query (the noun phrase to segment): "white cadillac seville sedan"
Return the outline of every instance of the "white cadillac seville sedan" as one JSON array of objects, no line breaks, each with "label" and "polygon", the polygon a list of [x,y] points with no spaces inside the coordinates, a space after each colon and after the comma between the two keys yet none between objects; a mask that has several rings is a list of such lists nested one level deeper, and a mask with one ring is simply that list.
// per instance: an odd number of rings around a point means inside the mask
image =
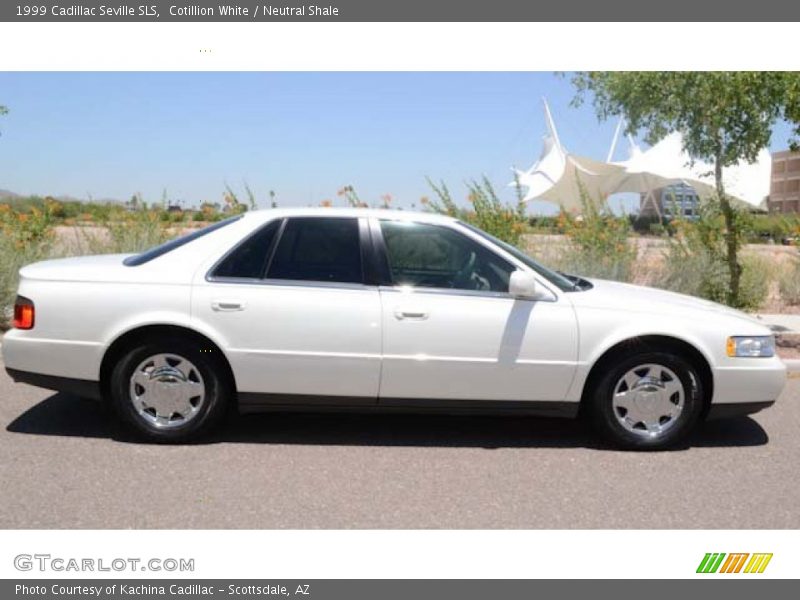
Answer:
[{"label": "white cadillac seville sedan", "polygon": [[623,448],[660,449],[682,440],[701,419],[752,413],[771,405],[781,392],[786,376],[770,330],[742,313],[704,300],[648,288],[564,275],[549,270],[515,248],[457,220],[437,215],[375,210],[319,209],[260,210],[223,221],[139,254],[84,257],[41,262],[22,268],[13,326],[1,345],[7,371],[14,380],[109,401],[125,424],[149,440],[178,442],[196,438],[219,423],[227,408],[235,406],[241,411],[350,409],[355,410],[481,412],[589,417],[601,434]]}]

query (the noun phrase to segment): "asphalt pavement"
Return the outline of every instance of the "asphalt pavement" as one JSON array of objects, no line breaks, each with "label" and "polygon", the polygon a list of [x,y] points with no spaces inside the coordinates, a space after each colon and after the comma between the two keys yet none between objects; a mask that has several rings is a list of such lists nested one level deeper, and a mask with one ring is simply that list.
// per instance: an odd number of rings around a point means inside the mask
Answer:
[{"label": "asphalt pavement", "polygon": [[139,443],[120,430],[99,403],[11,382],[0,365],[0,528],[660,528],[800,528],[800,379],[791,379],[776,406],[753,416],[704,424],[685,447],[661,453],[621,452],[604,447],[582,422],[534,418],[281,414],[234,417],[208,442],[185,446],[161,446]]}]

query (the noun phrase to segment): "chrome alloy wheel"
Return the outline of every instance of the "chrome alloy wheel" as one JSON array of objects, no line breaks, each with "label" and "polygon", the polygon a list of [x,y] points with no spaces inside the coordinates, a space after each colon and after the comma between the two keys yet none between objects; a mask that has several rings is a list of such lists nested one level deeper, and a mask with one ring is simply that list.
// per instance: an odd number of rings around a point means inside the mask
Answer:
[{"label": "chrome alloy wheel", "polygon": [[616,383],[612,400],[613,412],[618,421],[626,430],[643,437],[650,438],[658,437],[673,427],[678,421],[684,409],[686,394],[683,384],[677,375],[669,368],[656,364],[642,364],[631,369]]},{"label": "chrome alloy wheel", "polygon": [[155,354],[141,362],[130,377],[130,400],[135,410],[142,419],[158,428],[172,428],[184,425],[197,415],[205,399],[205,385],[198,369],[190,361],[176,354]]}]

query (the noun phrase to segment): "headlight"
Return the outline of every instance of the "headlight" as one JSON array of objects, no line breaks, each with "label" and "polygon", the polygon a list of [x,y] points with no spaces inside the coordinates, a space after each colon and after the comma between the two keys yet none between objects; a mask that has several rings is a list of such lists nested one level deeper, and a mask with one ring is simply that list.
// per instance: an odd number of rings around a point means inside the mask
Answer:
[{"label": "headlight", "polygon": [[728,338],[726,348],[728,357],[773,357],[775,354],[775,340],[774,336],[734,336]]}]

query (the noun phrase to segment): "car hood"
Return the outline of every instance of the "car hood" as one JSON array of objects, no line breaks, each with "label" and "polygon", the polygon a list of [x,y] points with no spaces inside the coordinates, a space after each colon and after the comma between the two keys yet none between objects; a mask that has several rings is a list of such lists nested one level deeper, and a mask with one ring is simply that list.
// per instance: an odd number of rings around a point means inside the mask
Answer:
[{"label": "car hood", "polygon": [[764,326],[764,323],[745,313],[718,303],[691,296],[654,288],[598,279],[587,279],[592,285],[591,289],[570,295],[574,304],[589,307],[663,314],[667,313],[688,316],[692,314],[699,317],[710,312],[746,320]]}]

